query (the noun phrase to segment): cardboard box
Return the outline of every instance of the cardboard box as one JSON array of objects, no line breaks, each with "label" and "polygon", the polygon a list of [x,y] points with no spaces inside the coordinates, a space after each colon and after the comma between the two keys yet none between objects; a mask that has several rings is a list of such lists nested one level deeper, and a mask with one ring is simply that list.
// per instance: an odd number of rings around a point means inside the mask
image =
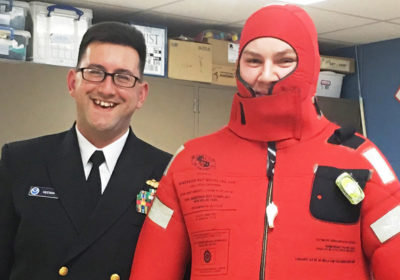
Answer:
[{"label": "cardboard box", "polygon": [[316,95],[318,96],[322,96],[339,98],[341,93],[342,83],[344,75],[345,74],[340,74],[329,71],[321,71],[319,75],[319,77],[317,85],[317,91]]},{"label": "cardboard box", "polygon": [[223,40],[221,40],[210,38],[206,38],[205,41],[206,42],[212,45],[212,62],[213,64],[222,65],[233,65],[235,64],[238,57],[239,48],[239,44]]},{"label": "cardboard box", "polygon": [[354,59],[350,58],[341,57],[327,56],[322,56],[321,54],[321,62],[320,67],[321,71],[325,70],[332,71],[340,73],[349,74],[355,73],[355,63]]},{"label": "cardboard box", "polygon": [[215,84],[227,86],[236,86],[236,80],[235,76],[236,68],[235,63],[232,67],[232,65],[221,65],[213,64],[212,73],[212,83]]},{"label": "cardboard box", "polygon": [[145,75],[159,76],[164,77],[166,76],[166,67],[167,45],[167,28],[165,27],[147,26],[130,23],[141,32],[144,36],[146,44],[146,62],[144,70]]},{"label": "cardboard box", "polygon": [[168,77],[178,79],[211,83],[212,79],[212,46],[208,44],[170,39],[168,42]]}]

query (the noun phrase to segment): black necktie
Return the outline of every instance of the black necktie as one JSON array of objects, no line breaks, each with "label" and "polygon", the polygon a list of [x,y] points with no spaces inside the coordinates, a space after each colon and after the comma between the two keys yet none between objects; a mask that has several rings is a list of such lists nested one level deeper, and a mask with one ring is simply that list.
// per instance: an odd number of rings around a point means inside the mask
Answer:
[{"label": "black necktie", "polygon": [[92,155],[89,160],[92,164],[92,167],[90,173],[88,177],[87,182],[89,197],[89,205],[90,209],[94,209],[101,195],[101,180],[100,176],[99,167],[104,161],[105,163],[105,158],[103,152],[99,150],[96,150]]}]

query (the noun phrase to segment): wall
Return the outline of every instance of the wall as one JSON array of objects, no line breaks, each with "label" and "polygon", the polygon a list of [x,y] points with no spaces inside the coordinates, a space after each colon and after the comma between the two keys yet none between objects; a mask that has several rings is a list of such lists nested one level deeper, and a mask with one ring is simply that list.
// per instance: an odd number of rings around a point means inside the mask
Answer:
[{"label": "wall", "polygon": [[[149,95],[143,107],[134,113],[131,124],[136,135],[146,141],[170,153],[174,153],[180,145],[192,138],[213,132],[228,123],[232,99],[236,88],[201,83],[145,76],[145,80],[149,81]],[[36,137],[42,135],[56,133],[70,128],[75,120],[75,103],[68,93],[66,79],[69,68],[33,63],[15,62],[8,60],[0,60],[0,147],[9,142]]]},{"label": "wall", "polygon": [[[398,176],[400,176],[400,103],[393,97],[400,86],[400,39],[396,39],[358,46],[357,45],[358,63],[358,74],[351,75],[347,75],[343,82],[342,97],[355,99],[358,98],[358,75],[360,79],[361,94],[363,98],[365,111],[366,128],[368,137],[378,146],[388,159]],[[356,48],[344,48],[328,53],[332,55],[351,57],[356,58]]]}]

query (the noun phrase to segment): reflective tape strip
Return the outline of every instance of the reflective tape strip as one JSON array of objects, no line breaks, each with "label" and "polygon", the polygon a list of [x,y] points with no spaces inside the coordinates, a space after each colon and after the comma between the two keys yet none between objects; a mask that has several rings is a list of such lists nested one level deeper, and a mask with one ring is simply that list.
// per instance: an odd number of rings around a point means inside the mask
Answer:
[{"label": "reflective tape strip", "polygon": [[166,168],[164,171],[163,175],[166,175],[172,163],[175,158],[180,152],[184,150],[185,147],[182,144],[177,150],[174,155],[171,159]]},{"label": "reflective tape strip", "polygon": [[384,159],[377,150],[376,148],[372,148],[363,153],[363,156],[370,162],[377,172],[381,179],[384,184],[387,184],[392,182],[396,179],[393,173],[388,165]]},{"label": "reflective tape strip", "polygon": [[149,213],[148,216],[152,221],[161,227],[165,229],[166,229],[173,214],[174,210],[171,209],[164,204],[156,197],[153,203]]},{"label": "reflective tape strip", "polygon": [[397,206],[391,210],[379,219],[372,224],[371,223],[371,227],[377,237],[380,241],[382,243],[386,242],[387,240],[396,235],[400,233],[400,206]]}]

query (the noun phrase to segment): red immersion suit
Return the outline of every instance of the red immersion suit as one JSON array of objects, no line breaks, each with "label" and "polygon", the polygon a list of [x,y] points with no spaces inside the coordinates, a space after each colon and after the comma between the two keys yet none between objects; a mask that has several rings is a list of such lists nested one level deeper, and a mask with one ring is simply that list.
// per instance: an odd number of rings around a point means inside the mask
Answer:
[{"label": "red immersion suit", "polygon": [[[251,88],[238,77],[238,91],[233,100],[230,122],[228,126],[213,134],[190,141],[178,151],[161,181],[157,196],[143,227],[137,247],[132,269],[131,280],[152,279],[181,279],[187,262],[191,262],[191,279],[227,279],[307,280],[368,279],[373,272],[376,280],[400,280],[399,254],[400,250],[400,189],[398,180],[384,157],[371,141],[347,128],[341,128],[327,120],[319,111],[313,99],[318,78],[320,59],[315,28],[310,18],[302,9],[288,5],[266,7],[253,14],[246,23],[242,33],[240,51],[253,39],[261,37],[273,37],[285,41],[296,51],[298,60],[295,71],[275,85],[271,95],[251,99]],[[334,182],[344,172],[348,172],[364,191],[365,197],[361,203],[353,206]],[[266,209],[269,204],[277,206],[277,215],[273,211],[266,216]]]}]

